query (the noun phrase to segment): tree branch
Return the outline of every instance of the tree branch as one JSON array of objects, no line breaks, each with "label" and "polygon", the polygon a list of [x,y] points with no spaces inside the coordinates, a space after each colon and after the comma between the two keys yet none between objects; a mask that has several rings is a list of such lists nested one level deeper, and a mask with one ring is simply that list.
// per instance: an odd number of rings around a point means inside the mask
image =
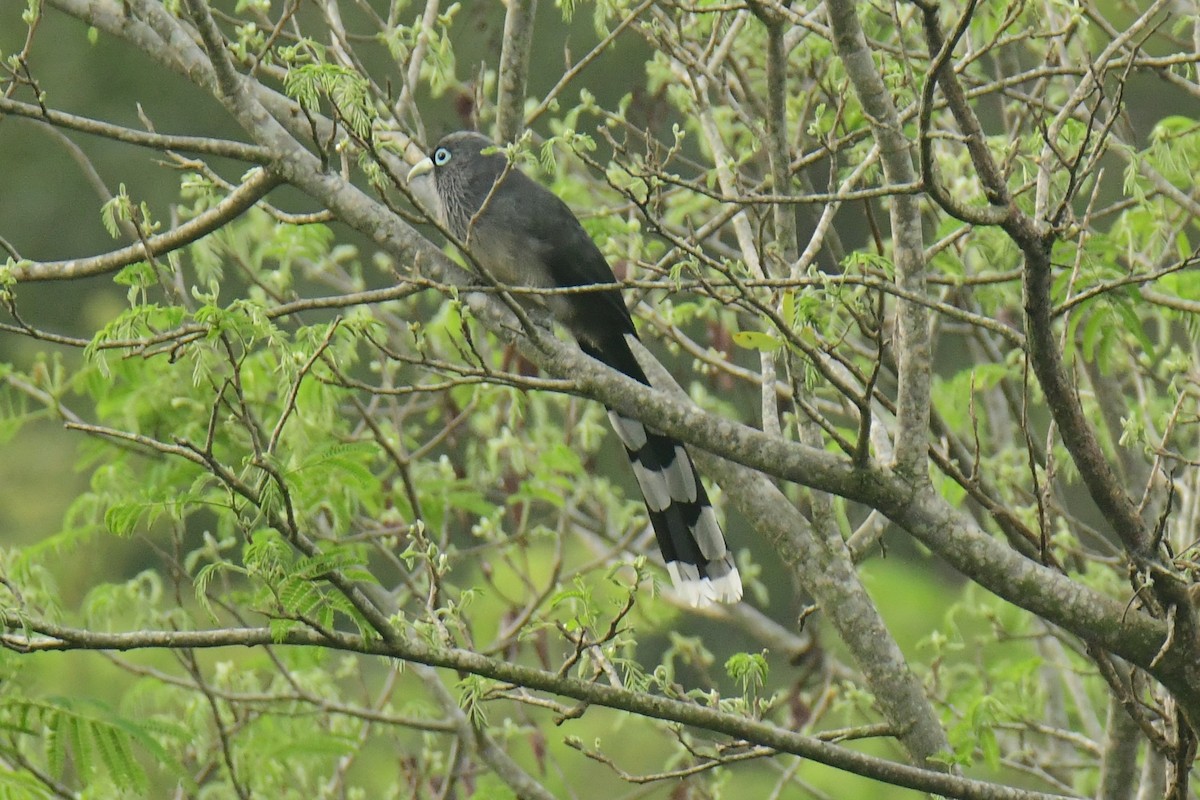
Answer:
[{"label": "tree branch", "polygon": [[271,645],[319,646],[367,655],[381,656],[464,672],[597,705],[720,733],[891,784],[965,800],[1050,800],[1059,796],[1001,786],[892,762],[732,713],[656,695],[568,677],[456,648],[437,647],[425,643],[420,635],[408,635],[389,643],[333,631],[324,634],[304,629],[274,632],[267,628],[222,629],[201,631],[142,631],[131,633],[100,633],[31,620],[9,612],[1,617],[9,629],[37,634],[11,633],[0,635],[0,645],[19,653],[79,650],[107,650],[124,651],[157,648],[261,647]]},{"label": "tree branch", "polygon": [[[852,87],[870,122],[873,135],[878,143],[885,179],[891,184],[908,184],[915,181],[910,143],[904,135],[898,113],[877,70],[857,16],[858,5],[848,0],[827,0],[826,7],[836,51],[844,65]],[[896,415],[895,462],[898,471],[916,482],[927,480],[927,444],[932,373],[928,312],[920,305],[901,301],[897,309],[897,367],[898,389]],[[899,194],[892,199],[889,211],[897,283],[907,292],[925,295],[925,272],[924,249],[919,205],[914,197]]]},{"label": "tree branch", "polygon": [[[995,593],[1145,667],[1155,658],[1166,636],[1165,626],[1087,589],[1002,547],[928,489],[915,489],[905,478],[881,468],[856,468],[847,461],[819,450],[785,442],[725,420],[713,419],[604,368],[582,355],[578,349],[541,334],[535,343],[517,332],[500,304],[492,304],[482,318],[495,333],[518,344],[522,352],[551,373],[577,379],[583,393],[671,435],[758,470],[877,507],[961,570]],[[276,165],[283,177],[333,210],[339,218],[367,235],[402,262],[418,264],[442,283],[469,286],[469,275],[402,222],[338,176],[319,171],[319,162],[269,119],[251,130],[261,143],[276,152]],[[1151,672],[1200,707],[1187,665],[1174,653],[1168,653]]]},{"label": "tree branch", "polygon": [[504,26],[498,81],[497,118],[497,141],[504,143],[515,142],[523,131],[524,111],[537,0],[508,0]]},{"label": "tree branch", "polygon": [[[703,472],[713,478],[759,533],[769,538],[774,551],[788,564],[799,583],[811,594],[837,630],[865,680],[886,720],[916,766],[937,765],[932,759],[950,750],[938,717],[895,640],[857,574],[847,546],[831,524],[828,530],[817,531],[765,474],[698,449],[692,454]],[[655,385],[668,387],[678,402],[687,403],[686,395],[660,363],[647,353],[637,352],[644,369]]]},{"label": "tree branch", "polygon": [[158,150],[168,150],[223,157],[262,165],[266,163],[268,157],[265,149],[253,145],[206,137],[167,135],[141,131],[105,122],[20,102],[0,96],[0,113],[6,113],[48,123],[57,126],[125,143]]},{"label": "tree branch", "polygon": [[95,257],[52,262],[20,262],[8,272],[18,282],[71,280],[111,273],[131,264],[154,258],[181,248],[223,227],[246,211],[283,182],[266,170],[256,169],[247,180],[216,205],[188,222],[164,233],[149,237],[132,245]]},{"label": "tree branch", "polygon": [[[937,8],[926,7],[925,28],[931,53],[938,53],[943,62],[936,73],[957,120],[967,135],[969,151],[990,201],[1006,204],[1009,210],[1000,224],[1024,255],[1023,296],[1029,358],[1063,442],[1094,502],[1107,520],[1165,608],[1174,608],[1178,627],[1177,642],[1187,654],[1200,650],[1200,628],[1182,577],[1161,562],[1151,533],[1132,496],[1126,491],[1102,449],[1098,436],[1087,418],[1066,366],[1053,328],[1052,275],[1051,253],[1058,234],[1049,226],[1038,223],[1013,204],[1002,175],[984,141],[981,126],[964,98],[956,75],[945,61],[958,35],[943,43],[937,23]],[[1094,84],[1094,73],[1089,71],[1044,136],[1048,144],[1056,141],[1058,130]],[[1140,16],[1134,25],[1106,48],[1097,61],[1103,65],[1134,32],[1141,29],[1163,3],[1158,2]],[[1038,207],[1046,206],[1045,167],[1039,172]],[[1188,703],[1194,723],[1200,723],[1200,707]]]},{"label": "tree branch", "polygon": [[[878,509],[964,574],[1005,599],[1036,614],[1145,668],[1154,660],[1167,636],[1165,625],[1014,552],[979,529],[973,520],[949,506],[931,486],[915,487],[902,475],[880,466],[857,467],[849,460],[812,447],[782,441],[752,428],[709,415],[615,373],[583,355],[575,347],[542,334],[535,343],[517,337],[511,326],[486,317],[490,307],[475,309],[494,332],[517,345],[527,357],[552,374],[574,376],[581,393],[683,441],[759,471],[832,493]],[[1180,652],[1172,651],[1151,672],[1200,710],[1200,666],[1192,664]]]}]

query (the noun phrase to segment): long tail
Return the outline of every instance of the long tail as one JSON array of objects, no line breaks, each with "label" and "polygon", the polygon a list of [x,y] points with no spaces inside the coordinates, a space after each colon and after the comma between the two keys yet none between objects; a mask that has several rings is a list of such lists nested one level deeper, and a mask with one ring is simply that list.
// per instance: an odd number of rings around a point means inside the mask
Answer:
[{"label": "long tail", "polygon": [[[686,602],[695,607],[706,606],[714,602],[735,603],[742,597],[743,589],[740,576],[699,476],[689,455],[681,443],[648,429],[641,422],[610,409],[608,415],[613,428],[625,447],[642,493],[657,540],[675,589]],[[584,352],[646,385],[650,385],[623,335],[607,336],[602,348],[580,338],[580,344]]]}]

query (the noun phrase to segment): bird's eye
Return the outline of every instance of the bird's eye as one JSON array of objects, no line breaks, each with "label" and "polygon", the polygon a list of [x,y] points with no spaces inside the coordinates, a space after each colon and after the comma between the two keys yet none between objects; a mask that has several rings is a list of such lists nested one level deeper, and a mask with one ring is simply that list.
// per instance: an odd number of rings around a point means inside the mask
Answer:
[{"label": "bird's eye", "polygon": [[451,160],[451,153],[446,147],[439,147],[434,154],[433,160],[435,165],[440,166],[444,165]]}]

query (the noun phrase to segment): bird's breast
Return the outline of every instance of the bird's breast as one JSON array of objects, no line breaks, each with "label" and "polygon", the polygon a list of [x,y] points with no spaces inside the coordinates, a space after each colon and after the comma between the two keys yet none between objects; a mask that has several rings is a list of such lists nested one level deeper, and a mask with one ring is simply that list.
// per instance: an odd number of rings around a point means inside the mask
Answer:
[{"label": "bird's breast", "polygon": [[469,247],[478,264],[489,272],[494,279],[509,286],[518,287],[545,288],[553,285],[550,273],[545,262],[546,248],[519,228],[478,223],[470,232]]}]

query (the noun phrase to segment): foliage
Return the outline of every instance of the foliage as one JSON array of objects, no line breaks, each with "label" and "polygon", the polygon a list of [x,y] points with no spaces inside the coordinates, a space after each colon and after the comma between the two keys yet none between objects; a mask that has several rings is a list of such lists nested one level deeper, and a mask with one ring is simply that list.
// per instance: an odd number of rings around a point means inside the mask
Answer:
[{"label": "foliage", "polygon": [[[23,207],[52,198],[53,233],[0,217],[0,493],[0,614],[0,797],[614,797],[648,783],[653,797],[820,796],[999,796],[1002,789],[1096,797],[1187,796],[1200,702],[1196,608],[1197,237],[1200,122],[1181,101],[1198,95],[1195,19],[1168,24],[1164,6],[857,4],[565,2],[537,14],[532,61],[500,51],[502,4],[232,4],[35,0],[0,12],[0,163]],[[624,282],[642,335],[700,407],[629,391],[512,323],[457,267],[402,177],[443,129],[497,127],[505,108],[524,108],[523,135],[500,148],[572,207]],[[695,611],[670,595],[622,449],[608,432],[603,405],[624,401],[693,445],[723,515],[748,591],[741,606]],[[170,93],[132,128],[90,87],[91,76],[129,76],[133,102]],[[60,132],[101,199],[82,201],[58,183]],[[2,137],[29,128],[38,157],[20,160]],[[148,59],[180,83],[139,84]],[[1163,96],[1137,96],[1147,77],[1162,79]],[[231,203],[269,176],[271,194]],[[76,257],[56,262],[57,235]],[[59,35],[73,18],[90,28]]]}]

